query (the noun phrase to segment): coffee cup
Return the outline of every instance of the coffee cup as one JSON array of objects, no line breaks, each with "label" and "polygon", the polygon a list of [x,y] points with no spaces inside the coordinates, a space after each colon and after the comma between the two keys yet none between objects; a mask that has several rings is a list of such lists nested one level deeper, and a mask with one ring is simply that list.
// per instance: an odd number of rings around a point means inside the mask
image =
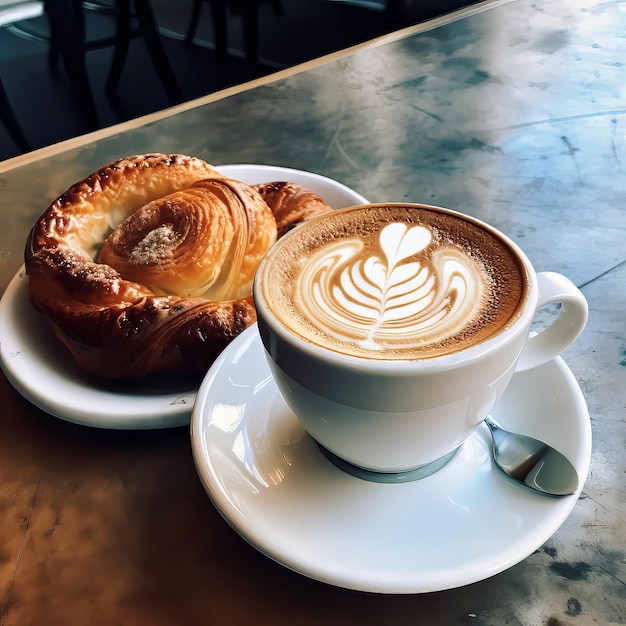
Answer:
[{"label": "coffee cup", "polygon": [[[259,331],[272,376],[282,397],[308,432],[332,459],[351,467],[385,475],[412,472],[428,474],[445,464],[494,408],[516,371],[532,368],[553,359],[574,342],[586,324],[588,308],[583,294],[562,274],[535,271],[526,255],[513,241],[487,223],[451,210],[419,204],[387,203],[350,207],[311,219],[278,240],[260,264],[253,287]],[[538,308],[556,302],[562,304],[553,322],[541,332],[531,329]]]}]

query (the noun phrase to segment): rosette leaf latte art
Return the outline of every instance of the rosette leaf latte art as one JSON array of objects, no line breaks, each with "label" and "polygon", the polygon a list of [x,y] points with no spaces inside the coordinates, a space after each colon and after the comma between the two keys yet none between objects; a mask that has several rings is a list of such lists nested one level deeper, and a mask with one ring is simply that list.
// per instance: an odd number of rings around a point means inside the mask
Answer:
[{"label": "rosette leaf latte art", "polygon": [[367,351],[412,349],[417,343],[431,343],[456,334],[480,311],[483,290],[480,270],[472,259],[453,246],[436,249],[429,262],[424,262],[418,257],[432,242],[432,232],[427,226],[410,226],[403,223],[392,223],[381,229],[379,236],[379,254],[374,254],[360,238],[345,239],[329,244],[309,257],[299,277],[298,292],[302,294],[302,306],[314,324],[330,336],[335,336],[340,341],[353,341]]},{"label": "rosette leaf latte art", "polygon": [[258,282],[263,289],[265,301],[282,325],[309,342],[342,354],[377,359],[425,359],[455,352],[479,343],[506,327],[519,314],[527,283],[523,269],[506,243],[494,233],[460,214],[422,205],[404,205],[391,203],[348,208],[314,218],[283,237],[262,262]]}]

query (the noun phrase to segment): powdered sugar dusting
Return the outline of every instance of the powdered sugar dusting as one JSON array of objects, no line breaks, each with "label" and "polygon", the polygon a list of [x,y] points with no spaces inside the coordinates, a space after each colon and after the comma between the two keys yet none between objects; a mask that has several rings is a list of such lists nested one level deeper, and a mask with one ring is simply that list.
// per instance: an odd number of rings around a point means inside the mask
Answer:
[{"label": "powdered sugar dusting", "polygon": [[172,224],[165,224],[152,230],[143,237],[134,247],[130,254],[130,260],[133,264],[146,266],[149,265],[157,265],[172,258],[174,250],[179,242],[180,236],[177,232]]}]

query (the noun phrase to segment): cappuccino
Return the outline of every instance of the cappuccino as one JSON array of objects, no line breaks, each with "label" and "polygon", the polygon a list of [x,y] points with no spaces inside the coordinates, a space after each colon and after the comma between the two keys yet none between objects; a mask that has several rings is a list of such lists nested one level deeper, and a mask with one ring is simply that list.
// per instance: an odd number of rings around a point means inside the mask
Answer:
[{"label": "cappuccino", "polygon": [[448,210],[419,205],[379,204],[340,210],[315,218],[284,236],[265,257],[256,279],[267,306],[282,325],[309,342],[342,354],[381,360],[422,360],[453,353],[475,345],[500,332],[518,318],[527,298],[529,280],[523,264],[512,247],[495,231],[473,219]]}]

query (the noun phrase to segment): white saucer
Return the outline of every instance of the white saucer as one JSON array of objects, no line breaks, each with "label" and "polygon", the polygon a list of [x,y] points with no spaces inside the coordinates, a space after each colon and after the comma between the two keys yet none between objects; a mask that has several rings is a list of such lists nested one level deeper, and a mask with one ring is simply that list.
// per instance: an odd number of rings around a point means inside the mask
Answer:
[{"label": "white saucer", "polygon": [[[28,400],[41,409],[59,418],[83,425],[114,429],[148,429],[188,425],[198,385],[187,383],[170,384],[161,380],[156,384],[127,384],[104,381],[89,375],[80,370],[67,350],[57,339],[47,323],[31,306],[28,296],[28,278],[22,268],[11,281],[0,300],[0,365],[11,384]],[[259,165],[226,165],[219,168],[224,174],[250,184],[282,180],[298,183],[316,192],[334,208],[339,208],[367,202],[365,198],[339,182],[316,174],[287,168]]]},{"label": "white saucer", "polygon": [[[268,369],[255,324],[236,339],[220,356],[200,386],[192,417],[191,432],[193,455],[202,482],[212,501],[235,530],[260,551],[286,567],[326,583],[357,590],[384,593],[416,593],[442,590],[469,584],[501,572],[530,555],[558,529],[573,508],[580,492],[563,498],[543,496],[516,484],[492,465],[488,429],[482,425],[447,465],[431,476],[414,482],[391,484],[369,482],[344,473],[329,461],[306,433],[280,397]],[[493,416],[504,425],[541,438],[560,449],[576,466],[583,484],[588,472],[591,452],[591,428],[586,404],[574,377],[560,358],[536,369],[516,375]]]}]

